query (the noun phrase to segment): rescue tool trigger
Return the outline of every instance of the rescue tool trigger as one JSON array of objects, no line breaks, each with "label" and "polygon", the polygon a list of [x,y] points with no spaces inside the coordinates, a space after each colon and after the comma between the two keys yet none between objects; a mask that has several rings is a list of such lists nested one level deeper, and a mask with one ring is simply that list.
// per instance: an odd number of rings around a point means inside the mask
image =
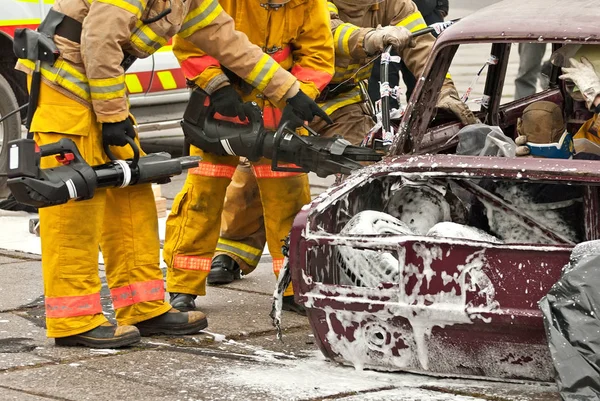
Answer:
[{"label": "rescue tool trigger", "polygon": [[193,145],[207,152],[223,156],[229,155],[245,157],[252,161],[257,161],[263,157],[273,160],[271,167],[273,171],[314,172],[321,177],[337,173],[348,174],[363,166],[358,162],[379,161],[383,156],[369,148],[354,146],[341,137],[323,138],[306,126],[311,136],[300,136],[284,122],[275,132],[264,128],[261,109],[254,103],[245,103],[249,124],[237,124],[227,121],[215,119],[211,106],[206,101],[207,94],[196,88],[192,93],[181,124],[187,141]]}]

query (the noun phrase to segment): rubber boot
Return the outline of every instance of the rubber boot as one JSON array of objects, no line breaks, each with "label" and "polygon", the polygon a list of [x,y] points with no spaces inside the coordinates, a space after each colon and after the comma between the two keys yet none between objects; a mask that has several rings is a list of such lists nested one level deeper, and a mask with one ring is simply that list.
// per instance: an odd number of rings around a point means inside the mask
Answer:
[{"label": "rubber boot", "polygon": [[136,327],[128,325],[119,326],[115,326],[108,322],[106,322],[101,325],[89,331],[75,335],[65,337],[55,338],[55,344],[59,346],[81,346],[93,348],[116,348],[129,346],[140,341],[140,333]]},{"label": "rubber boot", "polygon": [[283,296],[282,299],[283,300],[282,305],[282,310],[284,310],[296,313],[303,316],[306,316],[306,310],[304,306],[295,302],[293,294],[288,296]]},{"label": "rubber boot", "polygon": [[187,312],[196,310],[195,299],[196,299],[196,295],[180,293],[170,293],[170,303],[172,307],[182,312]]},{"label": "rubber boot", "polygon": [[168,312],[153,318],[140,322],[135,325],[139,330],[141,336],[147,336],[159,334],[170,335],[184,335],[196,333],[206,328],[208,324],[205,314],[198,311],[182,312],[172,307]]},{"label": "rubber boot", "polygon": [[207,283],[210,285],[217,285],[228,284],[237,279],[241,278],[239,265],[234,259],[229,256],[221,253],[212,260],[210,273],[207,278]]}]

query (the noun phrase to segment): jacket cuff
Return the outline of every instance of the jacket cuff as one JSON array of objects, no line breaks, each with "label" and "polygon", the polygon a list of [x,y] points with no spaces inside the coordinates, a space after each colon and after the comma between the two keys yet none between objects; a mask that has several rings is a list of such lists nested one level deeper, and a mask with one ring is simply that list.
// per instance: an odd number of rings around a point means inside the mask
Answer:
[{"label": "jacket cuff", "polygon": [[373,28],[361,28],[359,34],[358,32],[357,44],[351,53],[351,57],[354,59],[364,59],[371,56],[366,53],[364,46],[364,40],[366,35],[371,32],[376,30]]},{"label": "jacket cuff", "polygon": [[209,95],[213,94],[217,90],[229,84],[230,84],[230,80],[225,74],[221,73],[212,78],[205,87],[203,87],[196,82],[197,85],[202,89]]}]

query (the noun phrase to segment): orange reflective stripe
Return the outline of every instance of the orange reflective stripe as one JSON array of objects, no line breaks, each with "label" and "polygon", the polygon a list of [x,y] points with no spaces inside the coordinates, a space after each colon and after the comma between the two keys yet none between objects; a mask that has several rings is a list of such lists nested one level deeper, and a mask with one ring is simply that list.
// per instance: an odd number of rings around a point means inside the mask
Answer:
[{"label": "orange reflective stripe", "polygon": [[281,63],[291,56],[291,47],[289,46],[285,46],[285,47],[269,55],[276,61],[276,62]]},{"label": "orange reflective stripe", "polygon": [[133,283],[129,285],[117,288],[111,289],[111,295],[114,308],[117,309],[129,306],[137,303],[160,300],[164,300],[164,289],[163,280],[150,280],[152,281],[139,282]]},{"label": "orange reflective stripe", "polygon": [[214,58],[210,56],[206,55],[201,57],[191,57],[181,62],[181,67],[184,74],[187,78],[193,78],[199,75],[203,72],[209,67],[214,66],[220,66],[220,63]]},{"label": "orange reflective stripe", "polygon": [[263,107],[263,119],[264,127],[268,129],[276,129],[279,124],[282,115],[282,111],[280,109],[273,107]]},{"label": "orange reflective stripe", "polygon": [[204,176],[212,177],[227,178],[232,178],[234,173],[236,169],[236,166],[225,165],[221,165],[209,163],[200,163],[199,167],[193,168],[188,171],[188,174]]},{"label": "orange reflective stripe", "polygon": [[[305,173],[299,172],[295,172],[273,171],[271,169],[271,165],[253,165],[252,167],[256,178],[277,178],[292,177],[297,176]],[[298,166],[288,163],[279,163],[280,166],[285,167],[293,167],[297,168]]]},{"label": "orange reflective stripe", "polygon": [[203,257],[196,256],[176,255],[173,261],[173,268],[187,270],[191,270],[210,271],[211,267],[211,263],[212,259]]},{"label": "orange reflective stripe", "polygon": [[46,318],[63,318],[90,315],[102,313],[102,307],[100,301],[100,292],[92,294],[77,296],[51,297],[45,297],[45,302]]},{"label": "orange reflective stripe", "polygon": [[306,68],[297,64],[291,69],[291,73],[297,78],[302,81],[313,82],[318,88],[320,92],[328,85],[332,78],[332,75],[324,71],[315,70]]},{"label": "orange reflective stripe", "polygon": [[273,271],[277,274],[279,274],[282,269],[284,264],[285,258],[273,258]]}]

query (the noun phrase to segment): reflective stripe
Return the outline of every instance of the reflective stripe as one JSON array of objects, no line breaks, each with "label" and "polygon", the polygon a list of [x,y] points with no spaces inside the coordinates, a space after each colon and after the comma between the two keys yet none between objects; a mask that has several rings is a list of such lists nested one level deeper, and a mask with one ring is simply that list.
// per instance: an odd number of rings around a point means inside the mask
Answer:
[{"label": "reflective stripe", "polygon": [[212,66],[220,67],[220,63],[214,58],[210,56],[206,55],[201,57],[192,57],[188,58],[181,63],[181,67],[185,76],[191,79],[199,75],[203,72],[208,68]]},{"label": "reflective stripe", "polygon": [[90,78],[89,82],[92,100],[108,100],[117,98],[121,98],[125,96],[125,79],[124,74],[118,77],[110,78],[94,79]]},{"label": "reflective stripe", "polygon": [[125,77],[125,82],[129,93],[139,93],[143,92],[143,88],[141,84],[140,80],[137,75],[133,74],[127,74]]},{"label": "reflective stripe", "polygon": [[362,102],[362,97],[358,85],[356,88],[348,92],[342,94],[333,99],[319,105],[329,116],[335,111],[344,106]]},{"label": "reflective stripe", "polygon": [[331,81],[332,75],[324,71],[315,70],[306,68],[298,64],[296,64],[290,71],[295,77],[302,81],[313,82],[318,88],[321,92],[327,85]]},{"label": "reflective stripe", "polygon": [[217,251],[226,252],[233,254],[237,256],[243,260],[249,265],[255,267],[259,262],[263,252],[262,249],[258,249],[242,243],[221,238],[219,238],[216,249]]},{"label": "reflective stripe", "polygon": [[171,72],[169,71],[158,71],[157,75],[162,85],[165,90],[176,89],[177,85],[173,76]]},{"label": "reflective stripe", "polygon": [[149,54],[152,54],[162,47],[167,44],[167,40],[153,31],[149,26],[138,20],[136,23],[136,29],[132,33],[130,40],[135,46]]},{"label": "reflective stripe", "polygon": [[224,12],[217,0],[204,0],[198,8],[189,11],[178,34],[185,39],[195,32],[207,26],[222,12]]},{"label": "reflective stripe", "polygon": [[348,23],[344,23],[337,27],[334,34],[334,42],[336,46],[335,50],[343,54],[348,55],[350,54],[349,45],[349,39],[351,34],[360,29],[352,24]]},{"label": "reflective stripe", "polygon": [[51,297],[45,297],[45,302],[46,318],[63,318],[80,316],[93,315],[102,313],[102,308],[100,300],[100,294],[98,291],[97,293],[85,295],[77,296]]},{"label": "reflective stripe", "polygon": [[337,14],[339,13],[338,9],[333,2],[328,2],[328,9],[330,13],[334,13]]},{"label": "reflective stripe", "polygon": [[245,80],[258,90],[262,92],[266,87],[276,71],[279,67],[278,63],[275,62],[269,55],[263,54],[259,62],[254,67],[251,72]]},{"label": "reflective stripe", "polygon": [[150,280],[152,281],[139,282],[133,283],[129,285],[117,288],[111,289],[111,296],[114,308],[117,309],[133,305],[138,303],[151,301],[164,300],[164,289],[163,280]]},{"label": "reflective stripe", "polygon": [[[257,179],[258,178],[279,178],[292,177],[297,176],[305,173],[301,172],[295,172],[273,171],[271,169],[271,164],[267,165],[252,165],[252,168]],[[297,168],[298,166],[288,163],[279,163],[279,166],[286,167],[293,167]]]},{"label": "reflective stripe", "polygon": [[284,266],[285,258],[273,258],[273,269],[274,273],[279,274]]},{"label": "reflective stripe", "polygon": [[229,178],[233,177],[233,175],[236,169],[236,166],[214,164],[210,163],[200,163],[199,167],[193,168],[188,170],[188,174],[204,176],[210,177]]},{"label": "reflective stripe", "polygon": [[103,3],[112,5],[118,7],[127,11],[133,14],[138,18],[141,18],[142,12],[146,6],[146,2],[142,0],[95,0]]},{"label": "reflective stripe", "polygon": [[420,12],[417,11],[400,21],[396,26],[402,26],[406,28],[411,32],[414,32],[421,29],[428,28]]},{"label": "reflective stripe", "polygon": [[[50,81],[59,85],[65,88],[79,97],[87,101],[91,101],[90,90],[86,77],[63,60],[58,60],[54,66],[47,63],[42,63],[41,68],[42,76]],[[34,62],[24,59],[19,59],[19,63],[32,70],[35,68]]]},{"label": "reflective stripe", "polygon": [[185,270],[189,270],[210,271],[212,259],[203,257],[195,256],[175,255],[173,261],[173,268]]}]

